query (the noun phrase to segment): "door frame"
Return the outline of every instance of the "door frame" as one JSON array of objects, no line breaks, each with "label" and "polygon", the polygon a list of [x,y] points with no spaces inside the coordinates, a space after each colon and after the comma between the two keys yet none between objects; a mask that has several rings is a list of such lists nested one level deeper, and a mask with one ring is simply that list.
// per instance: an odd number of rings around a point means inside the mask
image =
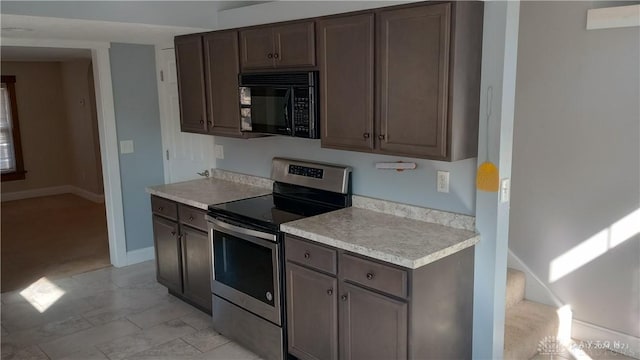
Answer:
[{"label": "door frame", "polygon": [[110,42],[81,41],[73,40],[9,38],[2,38],[2,45],[8,46],[62,48],[87,49],[91,51],[96,101],[96,107],[103,176],[110,259],[112,266],[119,267],[130,265],[127,258],[126,241],[124,227],[124,220],[118,146],[110,60],[109,54]]},{"label": "door frame", "polygon": [[165,102],[167,98],[165,92],[166,91],[164,83],[165,78],[168,79],[169,74],[160,75],[164,65],[163,60],[163,51],[172,50],[174,49],[174,45],[171,41],[170,43],[160,44],[155,46],[155,52],[157,84],[158,94],[160,105],[159,113],[160,117],[162,143],[163,151],[163,159],[164,179],[165,183],[170,183],[171,179],[170,159],[167,158],[167,152],[170,151],[171,140],[169,138],[169,130],[167,127],[167,121],[171,121],[171,115],[167,110]]}]

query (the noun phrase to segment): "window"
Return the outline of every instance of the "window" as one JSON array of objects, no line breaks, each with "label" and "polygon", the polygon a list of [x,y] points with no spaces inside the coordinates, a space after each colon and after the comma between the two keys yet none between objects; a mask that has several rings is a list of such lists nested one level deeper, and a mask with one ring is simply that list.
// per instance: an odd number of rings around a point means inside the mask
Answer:
[{"label": "window", "polygon": [[21,148],[17,106],[15,91],[15,76],[1,76],[0,101],[0,172],[2,181],[21,180],[25,178],[25,174]]}]

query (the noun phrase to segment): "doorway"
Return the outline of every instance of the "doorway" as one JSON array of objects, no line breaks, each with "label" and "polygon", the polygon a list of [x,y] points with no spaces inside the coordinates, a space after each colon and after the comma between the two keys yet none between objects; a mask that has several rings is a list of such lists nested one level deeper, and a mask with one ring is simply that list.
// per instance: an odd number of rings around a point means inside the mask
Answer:
[{"label": "doorway", "polygon": [[[67,276],[107,266],[110,262],[98,123],[91,51],[84,49],[68,49],[2,46],[2,61],[3,89],[3,134],[1,146],[3,150],[2,186],[2,279],[1,288],[3,292],[21,288],[44,276],[50,277]],[[16,178],[13,164],[20,164],[20,176]]]},{"label": "doorway", "polygon": [[16,38],[3,38],[3,46],[9,46],[39,48],[74,49],[85,49],[91,52],[92,71],[95,85],[95,104],[98,126],[98,132],[104,194],[109,248],[109,256],[111,264],[117,267],[125,266],[131,263],[127,258],[126,244],[124,228],[124,221],[117,137],[109,51],[110,43],[106,42],[65,40]]}]

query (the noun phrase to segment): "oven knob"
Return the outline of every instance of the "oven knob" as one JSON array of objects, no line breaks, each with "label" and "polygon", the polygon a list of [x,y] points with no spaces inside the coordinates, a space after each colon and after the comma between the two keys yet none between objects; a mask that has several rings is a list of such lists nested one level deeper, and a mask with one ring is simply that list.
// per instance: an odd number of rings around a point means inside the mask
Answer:
[{"label": "oven knob", "polygon": [[266,295],[266,297],[268,301],[272,301],[273,297],[271,293],[272,292],[267,292]]}]

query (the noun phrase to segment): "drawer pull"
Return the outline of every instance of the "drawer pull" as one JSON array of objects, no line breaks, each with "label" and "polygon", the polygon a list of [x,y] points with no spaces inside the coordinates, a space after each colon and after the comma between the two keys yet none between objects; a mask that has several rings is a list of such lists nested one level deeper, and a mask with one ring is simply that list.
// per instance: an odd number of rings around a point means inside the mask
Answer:
[{"label": "drawer pull", "polygon": [[342,301],[346,301],[348,298],[349,297],[345,294],[346,295],[342,295],[341,298]]},{"label": "drawer pull", "polygon": [[172,231],[171,234],[173,236],[177,235],[176,234],[176,231]]},{"label": "drawer pull", "polygon": [[368,273],[367,272],[366,277],[368,280],[373,280],[375,276],[373,273]]},{"label": "drawer pull", "polygon": [[158,208],[159,213],[160,211],[161,213],[164,209],[164,207],[160,206]]},{"label": "drawer pull", "polygon": [[331,288],[327,290],[327,293],[330,297],[333,293],[333,288],[332,290]]},{"label": "drawer pull", "polygon": [[189,216],[188,221],[190,221],[190,222],[194,220],[194,218],[191,214],[191,216]]},{"label": "drawer pull", "polygon": [[309,260],[311,256],[309,252],[305,252],[304,257],[304,258],[308,260],[308,258]]}]

